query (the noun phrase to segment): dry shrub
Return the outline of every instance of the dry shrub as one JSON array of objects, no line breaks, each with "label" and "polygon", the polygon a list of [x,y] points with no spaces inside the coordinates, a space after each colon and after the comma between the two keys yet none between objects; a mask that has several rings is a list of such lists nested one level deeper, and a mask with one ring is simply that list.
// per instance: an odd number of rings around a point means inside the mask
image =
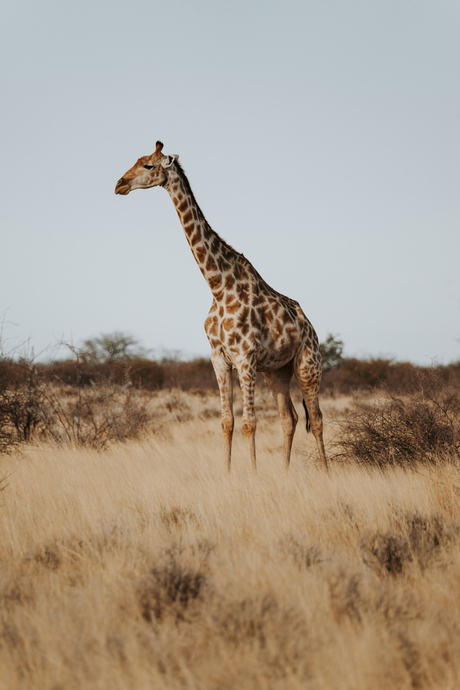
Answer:
[{"label": "dry shrub", "polygon": [[202,596],[207,580],[205,573],[205,559],[198,563],[191,562],[183,556],[182,549],[176,545],[165,550],[159,563],[152,568],[139,588],[138,600],[142,616],[147,622],[162,621],[167,613],[179,622],[184,620],[185,612],[190,603]]},{"label": "dry shrub", "polygon": [[330,575],[327,582],[329,593],[332,613],[336,622],[340,624],[344,618],[346,618],[356,623],[360,623],[362,619],[362,615],[367,609],[369,604],[362,592],[361,578],[357,573],[348,574],[345,569],[339,567],[337,571]]},{"label": "dry shrub", "polygon": [[165,410],[171,415],[174,421],[183,422],[192,419],[191,408],[185,397],[177,390],[171,390],[166,396],[161,406]]},{"label": "dry shrub", "polygon": [[88,445],[101,449],[111,441],[121,441],[137,437],[149,424],[151,418],[145,397],[133,388],[127,365],[123,369],[123,379],[118,385],[112,379],[99,376],[93,367],[81,363],[78,358],[72,362],[74,387],[56,378],[51,382],[46,375],[46,367],[27,360],[16,362],[0,360],[0,452],[7,452],[17,447],[19,443],[30,441],[33,436],[49,438],[58,443],[65,442],[80,445]]},{"label": "dry shrub", "polygon": [[308,543],[305,543],[300,539],[288,533],[280,544],[280,548],[282,552],[290,556],[295,564],[301,569],[308,568],[314,565],[321,563],[322,559],[321,549],[316,545]]},{"label": "dry shrub", "polygon": [[[120,386],[110,384],[80,388],[76,395],[74,390],[66,391],[65,387],[46,384],[41,387],[40,428],[41,435],[58,443],[68,443],[78,445],[87,445],[101,450],[113,441],[123,441],[137,437],[148,425],[151,419],[146,402],[130,385]],[[65,392],[71,393],[66,397]]]},{"label": "dry shrub", "polygon": [[160,519],[165,526],[169,528],[180,528],[189,525],[195,527],[199,526],[199,520],[194,512],[188,508],[174,507],[170,509],[163,508],[160,515]]},{"label": "dry shrub", "polygon": [[361,541],[361,552],[364,563],[370,567],[379,575],[388,575],[395,576],[404,574],[411,563],[416,563],[422,572],[439,558],[442,549],[446,549],[458,541],[459,527],[456,523],[448,523],[438,515],[424,516],[416,513],[402,515],[395,521],[394,530],[384,533],[378,532],[364,536]]},{"label": "dry shrub", "polygon": [[13,391],[13,380],[11,367],[4,361],[0,361],[0,452],[6,453],[14,449],[18,442],[13,419],[16,407],[16,403]]},{"label": "dry shrub", "polygon": [[150,390],[157,390],[164,387],[164,368],[157,362],[144,358],[136,358],[126,361],[92,362],[83,361],[78,369],[75,365],[75,358],[46,365],[40,365],[43,377],[48,381],[58,380],[68,385],[95,385],[101,380],[105,381],[109,380],[117,385],[123,385],[128,377],[134,387]]},{"label": "dry shrub", "polygon": [[435,464],[442,458],[458,459],[460,447],[460,397],[457,391],[445,385],[437,370],[421,371],[417,371],[409,387],[401,393],[394,393],[386,387],[381,387],[376,398],[368,402],[356,401],[352,413],[338,422],[340,433],[337,443],[343,454],[360,462],[382,468],[392,465],[409,467],[421,462]]}]

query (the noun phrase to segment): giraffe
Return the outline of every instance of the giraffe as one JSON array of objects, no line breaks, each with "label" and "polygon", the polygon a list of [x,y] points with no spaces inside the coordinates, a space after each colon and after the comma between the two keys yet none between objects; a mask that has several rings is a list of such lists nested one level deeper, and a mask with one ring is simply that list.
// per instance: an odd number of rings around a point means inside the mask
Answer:
[{"label": "giraffe", "polygon": [[248,441],[252,468],[256,469],[254,393],[257,370],[262,372],[276,401],[282,422],[284,467],[289,468],[292,444],[298,417],[290,396],[290,383],[294,374],[302,395],[307,421],[307,431],[312,431],[316,440],[323,469],[328,470],[323,438],[323,423],[318,397],[321,374],[321,357],[316,332],[297,302],[277,292],[267,284],[244,255],[237,252],[210,227],[196,201],[190,185],[177,156],[162,154],[163,143],[158,140],[154,153],[140,158],[118,181],[115,188],[115,194],[127,195],[130,191],[160,186],[167,190],[175,207],[193,255],[212,292],[213,302],[204,325],[211,348],[213,366],[220,390],[222,428],[224,440],[224,460],[229,471],[231,467],[231,449],[234,426],[232,369],[236,369],[239,378],[243,402],[242,426]]}]

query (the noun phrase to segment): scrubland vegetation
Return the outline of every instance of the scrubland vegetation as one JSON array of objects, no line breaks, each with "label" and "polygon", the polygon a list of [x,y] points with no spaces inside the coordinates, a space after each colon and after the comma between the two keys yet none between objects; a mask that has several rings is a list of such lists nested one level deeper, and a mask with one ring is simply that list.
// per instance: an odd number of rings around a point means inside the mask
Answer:
[{"label": "scrubland vegetation", "polygon": [[[238,425],[242,405],[237,393],[235,404],[237,420],[232,473],[228,476],[221,459],[220,405],[213,383],[204,385],[207,362],[156,362],[134,359],[128,364],[76,361],[44,366],[4,361],[0,373],[0,416],[4,452],[0,459],[0,689],[70,690],[75,688],[126,689],[130,688],[282,689],[455,688],[460,686],[460,402],[457,366],[423,370],[406,365],[346,360],[326,371],[322,402],[330,467],[328,475],[319,470],[315,440],[305,433],[303,412],[295,388],[292,393],[300,416],[290,472],[283,472],[281,424],[267,388],[260,384],[256,398],[259,475],[251,473],[245,438]],[[140,365],[161,369],[162,384],[149,386],[135,378]]]}]

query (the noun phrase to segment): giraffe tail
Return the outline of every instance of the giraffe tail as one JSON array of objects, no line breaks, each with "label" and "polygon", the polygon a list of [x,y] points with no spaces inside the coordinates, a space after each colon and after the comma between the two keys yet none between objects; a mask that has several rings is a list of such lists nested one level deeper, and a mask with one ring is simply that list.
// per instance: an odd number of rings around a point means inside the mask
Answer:
[{"label": "giraffe tail", "polygon": [[310,421],[309,418],[309,414],[304,400],[302,399],[303,406],[305,410],[306,416],[306,429],[307,433],[311,431]]}]

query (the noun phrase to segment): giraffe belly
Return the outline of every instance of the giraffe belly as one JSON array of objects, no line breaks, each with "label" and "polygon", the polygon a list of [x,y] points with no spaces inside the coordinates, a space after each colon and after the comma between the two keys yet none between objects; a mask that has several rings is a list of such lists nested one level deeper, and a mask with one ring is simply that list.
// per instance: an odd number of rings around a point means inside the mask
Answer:
[{"label": "giraffe belly", "polygon": [[282,335],[278,333],[274,334],[268,329],[262,329],[260,336],[260,343],[256,353],[257,369],[260,371],[277,369],[283,366],[293,359],[299,349],[301,342],[301,332],[297,332],[297,329],[288,336],[284,331]]},{"label": "giraffe belly", "polygon": [[298,347],[291,347],[278,350],[268,350],[261,348],[257,354],[257,371],[266,371],[280,368],[293,359],[297,351]]}]

